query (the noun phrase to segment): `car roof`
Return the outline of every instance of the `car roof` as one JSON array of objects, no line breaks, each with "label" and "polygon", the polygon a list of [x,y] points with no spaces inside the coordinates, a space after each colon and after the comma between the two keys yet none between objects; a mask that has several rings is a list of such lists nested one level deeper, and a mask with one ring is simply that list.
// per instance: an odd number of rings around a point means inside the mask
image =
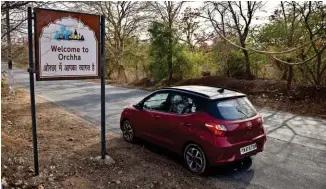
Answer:
[{"label": "car roof", "polygon": [[[195,85],[190,85],[186,86],[179,86],[164,88],[161,90],[169,90],[187,93],[187,94],[191,94],[197,96],[210,100],[215,100],[228,98],[233,97],[237,97],[246,96],[245,94],[235,91],[223,88],[212,87]],[[222,91],[223,89],[223,93]]]}]

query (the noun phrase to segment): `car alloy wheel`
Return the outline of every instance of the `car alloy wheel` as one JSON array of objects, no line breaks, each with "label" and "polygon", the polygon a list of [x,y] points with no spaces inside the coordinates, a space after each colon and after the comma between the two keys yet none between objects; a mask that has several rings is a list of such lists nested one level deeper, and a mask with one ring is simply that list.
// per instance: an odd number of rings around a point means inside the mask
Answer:
[{"label": "car alloy wheel", "polygon": [[194,144],[189,144],[185,149],[184,154],[184,158],[187,165],[190,171],[196,174],[203,174],[206,169],[206,158],[204,153],[202,149],[198,145]]},{"label": "car alloy wheel", "polygon": [[123,122],[122,130],[124,139],[128,142],[133,142],[134,140],[134,132],[130,122],[126,120],[126,121]]}]

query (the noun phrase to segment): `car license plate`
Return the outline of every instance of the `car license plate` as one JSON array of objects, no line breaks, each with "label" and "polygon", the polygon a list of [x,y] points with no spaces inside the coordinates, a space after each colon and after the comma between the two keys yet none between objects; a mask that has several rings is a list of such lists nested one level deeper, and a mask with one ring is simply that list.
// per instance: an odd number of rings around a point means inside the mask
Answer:
[{"label": "car license plate", "polygon": [[246,153],[250,152],[257,149],[256,143],[240,148],[240,154],[242,155]]}]

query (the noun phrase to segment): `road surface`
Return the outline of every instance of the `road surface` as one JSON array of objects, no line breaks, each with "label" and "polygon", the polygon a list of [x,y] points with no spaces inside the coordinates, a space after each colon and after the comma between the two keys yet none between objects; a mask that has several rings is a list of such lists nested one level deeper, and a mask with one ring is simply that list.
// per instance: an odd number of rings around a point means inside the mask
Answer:
[{"label": "road surface", "polygon": [[[264,188],[297,189],[301,188],[322,189],[326,189],[326,119],[300,116],[286,112],[280,112],[264,108],[257,108],[260,113],[264,116],[265,125],[268,132],[268,139],[265,151],[256,156],[250,169],[244,172],[233,174],[222,174],[212,175],[206,180],[215,188],[224,188],[230,186],[238,188]],[[100,86],[99,84],[82,81],[44,81],[35,83],[36,94],[65,108],[68,110],[77,114],[88,120],[100,125]],[[106,85],[106,127],[110,132],[120,133],[119,126],[119,122],[120,114],[124,107],[130,104],[137,102],[149,93],[141,90],[129,89]],[[16,87],[22,87],[29,90],[29,76],[27,72],[20,69],[14,69],[15,80],[14,82]],[[2,69],[6,65],[2,65]]]}]

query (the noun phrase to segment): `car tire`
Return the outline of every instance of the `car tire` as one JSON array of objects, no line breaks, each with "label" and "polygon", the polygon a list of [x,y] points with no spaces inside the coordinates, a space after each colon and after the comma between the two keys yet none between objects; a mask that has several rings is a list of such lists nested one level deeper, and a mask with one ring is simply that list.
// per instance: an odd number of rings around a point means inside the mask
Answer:
[{"label": "car tire", "polygon": [[134,130],[130,121],[128,120],[124,120],[126,121],[123,121],[121,128],[124,140],[130,143],[134,143],[135,141]]},{"label": "car tire", "polygon": [[205,153],[199,145],[192,143],[190,144],[188,144],[184,150],[184,160],[187,167],[191,172],[198,175],[202,175],[206,170],[207,166],[207,162]]}]

